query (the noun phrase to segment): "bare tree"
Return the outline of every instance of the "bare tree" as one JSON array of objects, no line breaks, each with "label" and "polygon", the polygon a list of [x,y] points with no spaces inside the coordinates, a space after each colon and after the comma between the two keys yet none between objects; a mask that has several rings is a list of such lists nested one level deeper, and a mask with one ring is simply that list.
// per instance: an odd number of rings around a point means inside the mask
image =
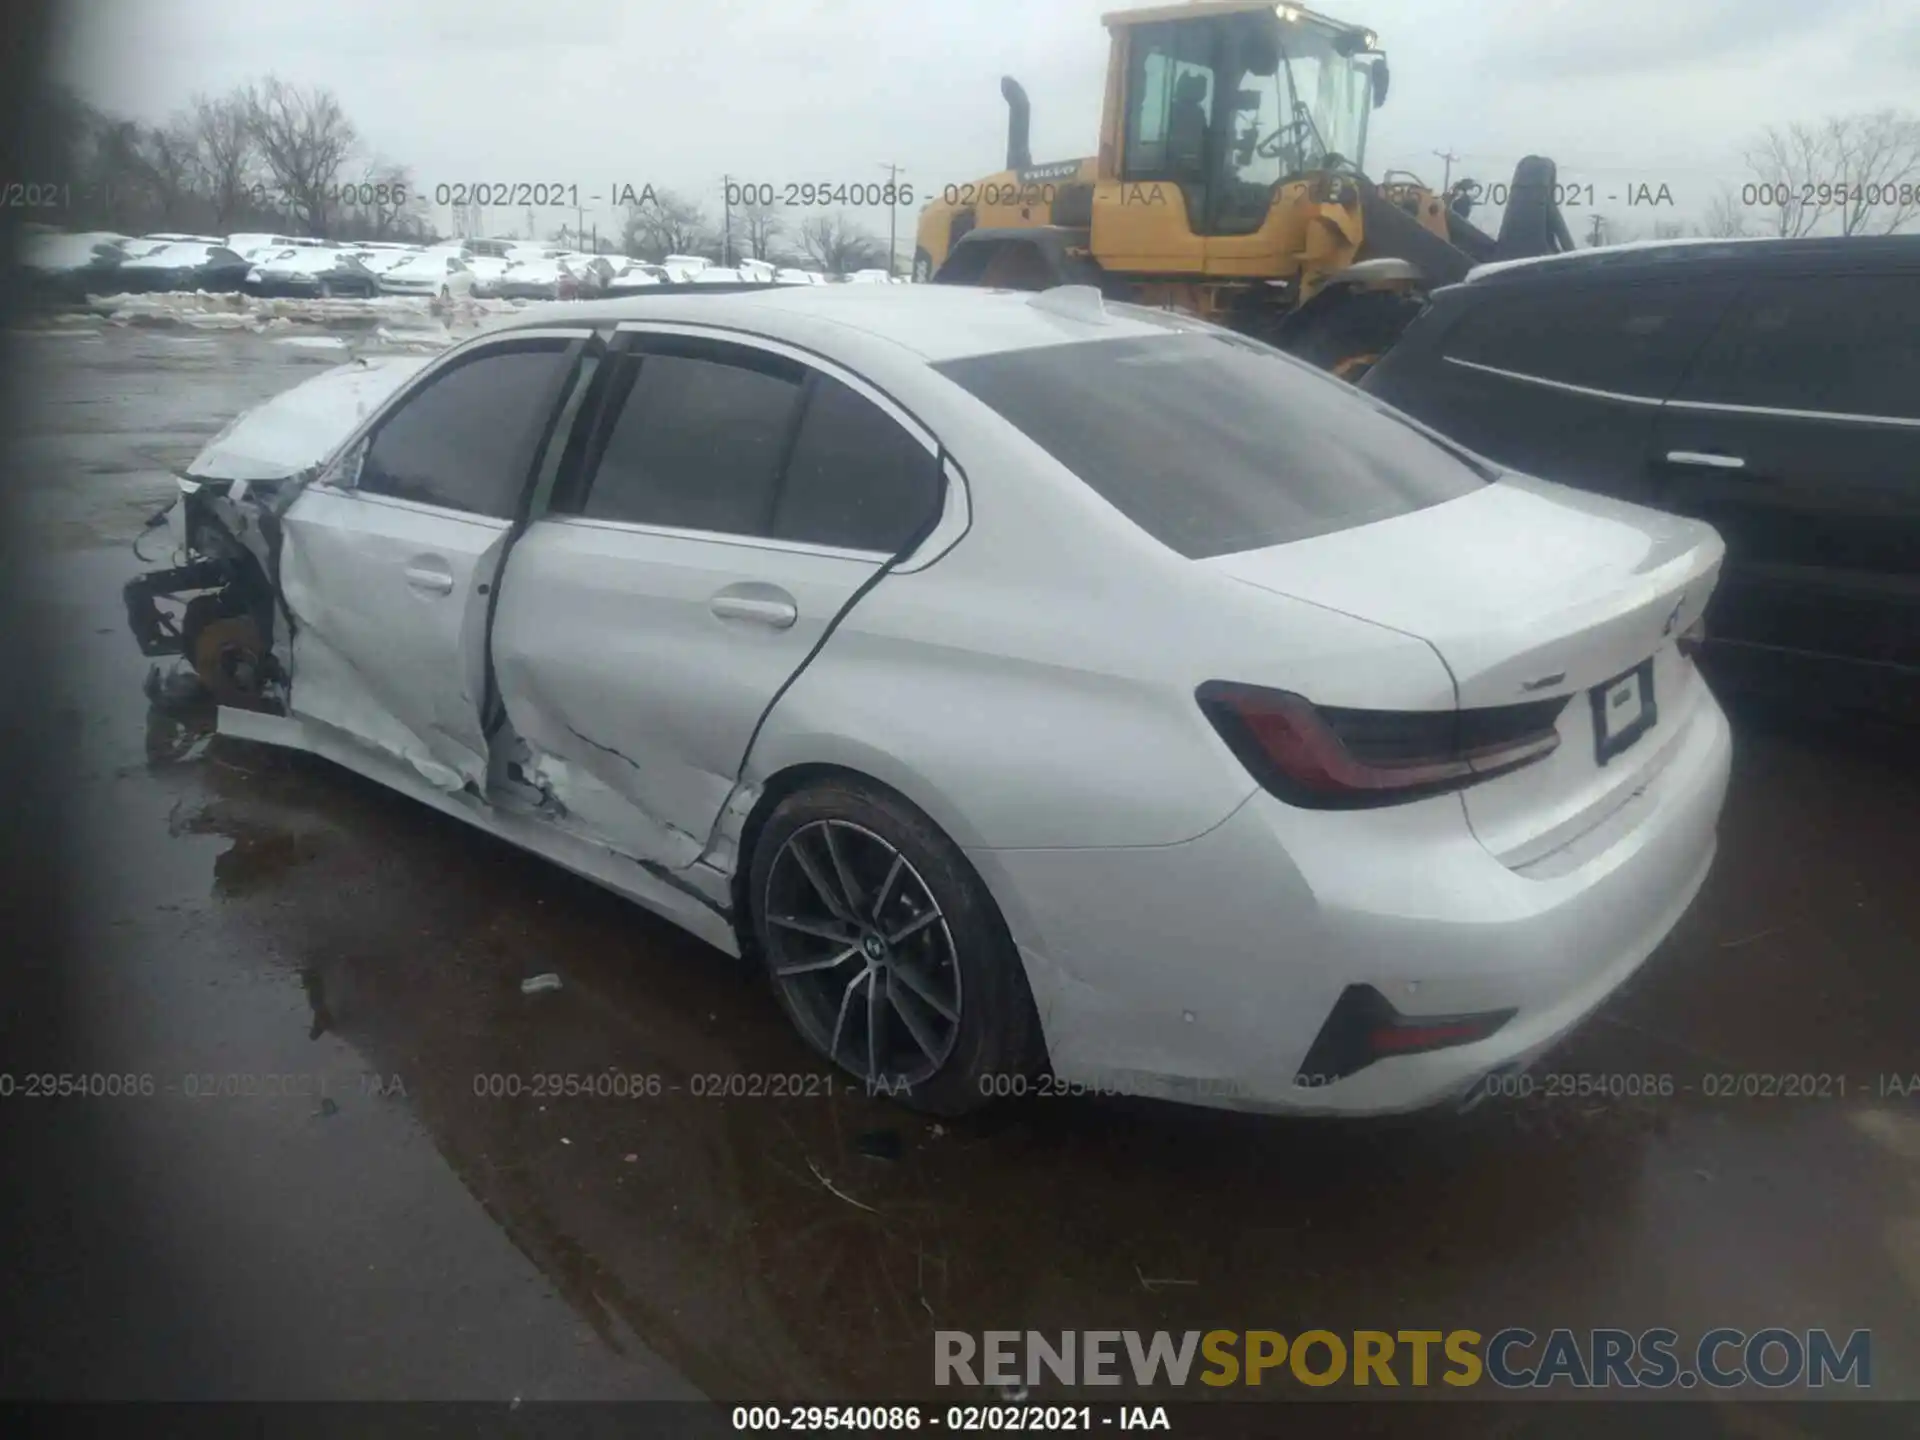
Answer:
[{"label": "bare tree", "polygon": [[695,201],[671,191],[653,192],[647,200],[630,205],[623,233],[623,247],[629,255],[657,262],[669,254],[698,254],[714,243],[713,227],[702,207]]},{"label": "bare tree", "polygon": [[1684,238],[1687,233],[1687,227],[1684,221],[1670,219],[1662,219],[1653,221],[1651,238],[1657,241]]},{"label": "bare tree", "polygon": [[[1798,122],[1783,131],[1770,126],[1744,155],[1754,181],[1769,232],[1782,238],[1808,235],[1832,208],[1830,178],[1826,174],[1827,155],[1822,133]],[[1826,203],[1820,203],[1823,192],[1829,197]]]},{"label": "bare tree", "polygon": [[1920,213],[1920,137],[1920,120],[1888,109],[1864,114],[1829,117],[1819,134],[1825,163],[1819,189],[1830,184],[1834,191],[1833,208],[1838,212],[1842,234],[1893,233]]},{"label": "bare tree", "polygon": [[1742,237],[1748,233],[1746,216],[1740,204],[1738,194],[1729,186],[1724,186],[1709,203],[1706,214],[1699,227],[1699,233],[1707,237],[1724,238]]},{"label": "bare tree", "polygon": [[810,216],[802,223],[799,233],[800,244],[809,258],[829,274],[847,274],[862,268],[877,268],[884,265],[886,257],[885,243],[857,226],[841,211]]},{"label": "bare tree", "polygon": [[177,115],[163,127],[146,129],[135,148],[140,171],[160,214],[170,223],[186,224],[197,198],[196,185],[200,169],[196,134],[189,117]]},{"label": "bare tree", "polygon": [[741,207],[741,225],[747,246],[754,258],[768,259],[784,229],[784,218],[775,205],[754,203]]},{"label": "bare tree", "polygon": [[199,173],[199,189],[205,198],[216,228],[223,232],[247,205],[259,163],[259,155],[248,120],[248,112],[243,93],[217,98],[195,96],[191,116],[195,160]]},{"label": "bare tree", "polygon": [[321,87],[304,90],[272,76],[244,93],[249,127],[266,165],[297,222],[315,236],[324,235],[339,206],[336,190],[341,168],[357,144],[357,134],[332,92]]},{"label": "bare tree", "polygon": [[149,161],[142,153],[144,135],[141,127],[133,121],[103,119],[90,143],[90,182],[98,197],[97,220],[111,230],[137,234],[152,228],[152,223],[165,217],[151,184]]},{"label": "bare tree", "polygon": [[423,233],[426,227],[422,207],[422,196],[409,167],[390,161],[376,159],[366,166],[360,183],[356,187],[358,197],[372,197],[361,207],[360,224],[371,233],[364,238],[382,240]]}]

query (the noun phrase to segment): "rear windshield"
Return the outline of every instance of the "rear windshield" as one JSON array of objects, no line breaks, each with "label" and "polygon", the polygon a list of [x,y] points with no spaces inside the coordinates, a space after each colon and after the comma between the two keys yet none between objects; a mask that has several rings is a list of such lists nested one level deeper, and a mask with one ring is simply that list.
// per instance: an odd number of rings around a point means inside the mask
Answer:
[{"label": "rear windshield", "polygon": [[934,367],[1006,418],[1145,531],[1183,556],[1201,558],[1289,542],[1397,516],[1470,493],[1495,475],[1398,412],[1336,380],[1257,343],[1216,331],[1189,331],[1164,336],[1040,347],[947,361]]}]

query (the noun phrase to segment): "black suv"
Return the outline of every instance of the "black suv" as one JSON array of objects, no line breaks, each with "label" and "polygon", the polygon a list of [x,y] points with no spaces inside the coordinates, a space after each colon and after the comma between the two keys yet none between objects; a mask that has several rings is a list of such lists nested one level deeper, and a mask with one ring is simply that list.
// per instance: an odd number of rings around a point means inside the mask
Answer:
[{"label": "black suv", "polygon": [[1711,673],[1729,684],[1920,716],[1920,235],[1786,240],[1684,241],[1609,248],[1486,266],[1434,294],[1428,307],[1361,385],[1503,466],[1703,519],[1721,531],[1729,556],[1707,620]]}]

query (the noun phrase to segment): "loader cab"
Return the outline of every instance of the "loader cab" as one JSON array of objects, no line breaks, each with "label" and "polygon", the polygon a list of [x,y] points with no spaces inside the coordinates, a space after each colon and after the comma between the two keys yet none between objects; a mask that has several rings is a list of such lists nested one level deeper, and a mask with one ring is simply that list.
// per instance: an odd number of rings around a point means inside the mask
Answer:
[{"label": "loader cab", "polygon": [[1119,105],[1119,124],[1105,126],[1102,178],[1120,181],[1129,206],[1154,209],[1168,186],[1177,187],[1193,235],[1250,235],[1264,223],[1280,182],[1327,169],[1358,172],[1364,164],[1369,116],[1385,95],[1385,63],[1372,34],[1287,5],[1252,7],[1230,1],[1109,15],[1118,84],[1110,77],[1108,106]]}]

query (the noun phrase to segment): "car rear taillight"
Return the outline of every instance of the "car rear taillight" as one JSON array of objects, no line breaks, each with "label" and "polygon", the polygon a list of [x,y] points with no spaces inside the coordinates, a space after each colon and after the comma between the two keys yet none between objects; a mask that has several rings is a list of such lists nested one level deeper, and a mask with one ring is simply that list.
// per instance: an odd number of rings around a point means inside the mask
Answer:
[{"label": "car rear taillight", "polygon": [[1570,697],[1459,711],[1381,711],[1318,706],[1291,692],[1213,680],[1195,692],[1200,707],[1231,749],[1264,788],[1286,802],[1309,808],[1357,808],[1397,804],[1469,785],[1546,757],[1559,745],[1556,721]]}]

